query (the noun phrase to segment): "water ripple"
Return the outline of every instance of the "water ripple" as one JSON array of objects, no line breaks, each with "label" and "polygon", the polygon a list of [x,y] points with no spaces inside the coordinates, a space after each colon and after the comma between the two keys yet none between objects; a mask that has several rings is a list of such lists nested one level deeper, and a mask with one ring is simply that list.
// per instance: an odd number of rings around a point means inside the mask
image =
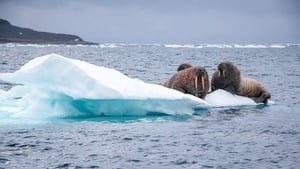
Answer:
[{"label": "water ripple", "polygon": [[[87,119],[83,121],[61,122],[45,124],[11,125],[0,124],[0,168],[220,168],[299,168],[300,142],[299,108],[300,99],[296,96],[300,91],[299,47],[287,47],[282,49],[266,48],[169,48],[162,46],[125,46],[114,48],[52,46],[40,48],[29,46],[19,46],[9,47],[5,45],[0,45],[1,52],[0,63],[0,72],[12,72],[18,69],[25,63],[35,57],[51,53],[56,53],[87,61],[99,65],[117,69],[130,76],[152,83],[160,83],[174,74],[179,64],[188,62],[197,65],[202,65],[206,67],[210,78],[220,61],[229,60],[236,63],[239,67],[243,75],[256,79],[270,90],[275,104],[271,106],[259,107],[242,107],[230,109],[214,109],[204,115],[181,117],[157,117],[133,119],[111,120]],[[8,89],[10,84],[0,82],[1,89]]]}]

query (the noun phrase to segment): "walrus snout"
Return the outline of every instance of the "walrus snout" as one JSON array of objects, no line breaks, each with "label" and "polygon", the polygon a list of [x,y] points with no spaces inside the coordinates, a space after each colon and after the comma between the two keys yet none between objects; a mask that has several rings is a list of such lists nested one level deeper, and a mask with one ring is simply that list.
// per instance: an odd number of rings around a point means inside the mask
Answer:
[{"label": "walrus snout", "polygon": [[202,88],[200,89],[205,90],[205,76],[207,76],[207,72],[206,72],[205,68],[204,68],[200,66],[197,66],[193,68],[194,77],[195,81],[194,80],[195,85],[195,89],[198,90],[198,79],[200,80],[201,78],[201,84],[202,86],[201,85]]},{"label": "walrus snout", "polygon": [[198,89],[198,78],[202,79],[201,80],[202,87],[201,85],[202,88],[200,89],[205,90],[205,83],[204,76],[201,75],[201,76],[196,77],[198,76],[194,76],[195,82],[194,80],[195,88],[197,91]]},{"label": "walrus snout", "polygon": [[230,73],[230,70],[229,69],[234,65],[230,62],[226,61],[227,62],[223,62],[218,65],[218,70],[217,68],[218,73],[218,76],[224,78],[226,77],[228,72],[227,73],[227,69]]},{"label": "walrus snout", "polygon": [[218,76],[222,78],[225,78],[226,74],[226,71],[224,70],[218,70]]},{"label": "walrus snout", "polygon": [[197,92],[196,91],[195,96],[199,98],[204,99],[207,94],[207,92],[203,91],[199,92]]}]

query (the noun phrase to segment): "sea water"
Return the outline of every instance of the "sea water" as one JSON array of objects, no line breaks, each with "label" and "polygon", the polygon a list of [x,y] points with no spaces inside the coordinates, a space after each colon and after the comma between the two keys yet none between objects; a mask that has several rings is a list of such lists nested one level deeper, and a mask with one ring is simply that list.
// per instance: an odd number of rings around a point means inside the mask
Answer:
[{"label": "sea water", "polygon": [[[81,116],[37,121],[24,117],[16,121],[5,121],[8,115],[4,113],[0,114],[1,121],[0,128],[0,168],[145,168],[299,168],[300,164],[300,114],[300,100],[298,95],[300,91],[300,49],[299,45],[144,45],[106,44],[90,46],[1,44],[0,49],[0,73],[14,72],[32,59],[41,56],[52,53],[56,53],[70,58],[82,60],[99,66],[103,66],[117,70],[132,78],[140,79],[145,82],[157,84],[169,78],[181,63],[190,63],[194,65],[201,65],[205,67],[210,77],[220,62],[226,60],[232,61],[240,68],[242,75],[255,79],[264,85],[271,93],[274,104],[266,106],[254,106],[220,107],[211,109],[204,113],[191,115],[184,112],[180,115],[171,115],[159,114],[144,116]],[[1,82],[1,89],[7,91],[14,85],[5,82]]]}]

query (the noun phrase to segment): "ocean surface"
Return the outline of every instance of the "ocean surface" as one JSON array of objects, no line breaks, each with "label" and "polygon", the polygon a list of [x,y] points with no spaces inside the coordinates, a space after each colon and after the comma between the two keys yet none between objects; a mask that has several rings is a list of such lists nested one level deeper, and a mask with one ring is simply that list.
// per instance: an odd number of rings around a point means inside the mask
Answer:
[{"label": "ocean surface", "polygon": [[[241,71],[242,75],[255,79],[265,86],[271,93],[274,104],[263,106],[248,106],[215,108],[199,115],[190,115],[183,112],[182,115],[124,116],[111,117],[105,116],[67,118],[38,122],[25,119],[19,122],[5,122],[4,116],[0,114],[0,168],[22,168],[26,169],[37,168],[147,168],[257,168],[283,168],[296,169],[300,167],[300,45],[174,45],[105,44],[88,46],[50,45],[42,45],[0,44],[0,73],[14,72],[33,58],[53,53],[118,70],[130,77],[157,84],[167,79],[174,74],[179,64],[184,63],[190,63],[194,65],[201,65],[205,67],[210,77],[220,62],[226,60],[235,63]],[[0,90],[9,90],[13,85],[0,80]],[[55,77],[52,73],[48,78]]]}]

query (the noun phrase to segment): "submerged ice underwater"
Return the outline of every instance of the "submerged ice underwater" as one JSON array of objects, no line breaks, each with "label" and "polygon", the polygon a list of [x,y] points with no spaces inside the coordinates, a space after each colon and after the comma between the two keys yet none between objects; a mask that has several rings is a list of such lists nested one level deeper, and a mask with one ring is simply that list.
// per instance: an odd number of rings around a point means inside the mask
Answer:
[{"label": "submerged ice underwater", "polygon": [[[217,46],[208,47],[171,45],[110,45],[88,46],[2,44],[1,48],[0,69],[1,73],[0,108],[0,168],[129,168],[255,168],[299,168],[300,141],[299,124],[299,98],[294,95],[300,91],[299,81],[300,73],[298,66],[300,53],[299,46],[267,46],[263,48],[253,46],[244,48],[238,47]],[[229,60],[237,64],[242,74],[257,80],[270,90],[274,104],[264,106],[258,105],[248,98],[235,96],[221,90],[212,93],[204,100],[156,85],[172,76],[180,63],[186,62],[205,66],[210,78],[219,63],[224,60]],[[9,83],[24,84],[13,86]]]}]

